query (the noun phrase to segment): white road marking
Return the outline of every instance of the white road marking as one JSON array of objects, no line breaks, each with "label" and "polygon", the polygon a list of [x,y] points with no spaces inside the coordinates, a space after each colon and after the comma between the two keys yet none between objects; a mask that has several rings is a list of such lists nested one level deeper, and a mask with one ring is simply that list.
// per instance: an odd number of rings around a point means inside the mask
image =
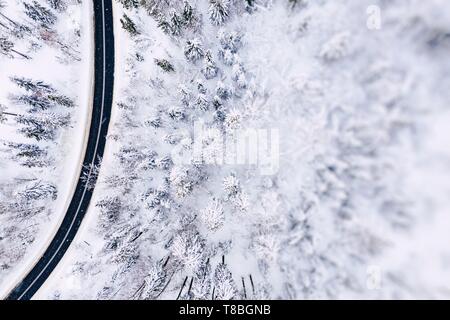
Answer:
[{"label": "white road marking", "polygon": [[[102,98],[99,129],[97,136],[96,143],[94,151],[94,157],[92,161],[91,166],[89,173],[90,178],[95,161],[95,156],[97,153],[101,130],[103,122],[103,113],[105,96],[105,92],[106,84],[105,86],[106,72],[106,44],[105,29],[106,31],[104,8],[104,0],[102,0],[102,14],[103,36],[103,73],[102,94]],[[25,295],[41,276],[58,253],[62,246],[65,242],[74,224],[79,213],[80,208],[84,198],[87,191],[87,183],[84,188],[83,193],[76,212],[66,233],[63,240],[60,244],[55,252],[39,274],[27,288],[19,297],[18,299],[20,299]]]}]

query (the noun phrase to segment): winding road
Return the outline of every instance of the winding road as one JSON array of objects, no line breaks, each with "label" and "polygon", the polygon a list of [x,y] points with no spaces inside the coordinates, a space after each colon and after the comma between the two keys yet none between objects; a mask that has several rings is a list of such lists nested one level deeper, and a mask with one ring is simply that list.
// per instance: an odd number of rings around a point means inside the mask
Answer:
[{"label": "winding road", "polygon": [[[114,44],[113,23],[112,2],[108,0],[93,0],[95,33],[95,74],[93,108],[88,140],[82,168],[90,168],[89,176],[93,166],[98,164],[99,159],[103,156],[111,113],[114,79]],[[81,174],[66,214],[55,236],[43,255],[23,280],[11,291],[6,300],[30,300],[52,272],[67,250],[74,238],[89,206],[93,190],[89,189],[81,179]]]}]

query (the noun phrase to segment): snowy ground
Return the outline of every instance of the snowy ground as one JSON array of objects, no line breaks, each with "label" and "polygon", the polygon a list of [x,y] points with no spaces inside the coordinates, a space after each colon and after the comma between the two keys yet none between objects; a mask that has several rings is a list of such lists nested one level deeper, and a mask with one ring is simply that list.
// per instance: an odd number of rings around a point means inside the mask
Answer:
[{"label": "snowy ground", "polygon": [[[176,299],[207,299],[284,298],[289,299],[340,298],[450,298],[450,292],[449,209],[450,176],[449,89],[450,9],[448,2],[437,0],[368,1],[364,0],[300,1],[293,7],[286,1],[256,1],[249,7],[238,1],[218,1],[229,5],[229,15],[218,25],[211,23],[208,0],[191,1],[192,13],[182,1],[174,1],[169,9],[163,5],[124,9],[120,3],[115,3],[116,71],[114,114],[107,147],[91,208],[70,250],[35,299]],[[216,133],[231,135],[235,128],[279,129],[279,164],[274,174],[264,176],[258,166],[237,165],[181,164],[175,161],[174,147],[186,151],[195,148],[194,124],[201,119],[212,129],[202,140],[205,158],[214,158],[220,146]],[[135,23],[125,31],[119,23],[124,13]]]},{"label": "snowy ground", "polygon": [[[66,10],[58,14],[58,18],[56,26],[58,41],[70,44],[76,58],[64,54],[54,39],[44,40],[38,36],[26,37],[19,44],[21,50],[29,50],[27,41],[34,41],[41,46],[29,53],[31,59],[27,60],[0,56],[0,85],[2,89],[0,93],[0,103],[7,105],[7,112],[20,114],[25,110],[23,105],[16,105],[10,101],[10,94],[21,91],[10,81],[9,77],[16,76],[40,80],[50,84],[73,100],[75,105],[70,111],[70,127],[62,129],[54,141],[39,141],[38,145],[47,147],[50,155],[54,160],[48,166],[27,168],[18,164],[17,159],[8,158],[8,148],[2,147],[0,170],[0,184],[4,193],[1,197],[2,205],[0,216],[1,225],[0,234],[0,297],[6,295],[25,275],[44,251],[53,237],[65,213],[78,179],[85,148],[85,144],[90,121],[93,53],[92,28],[92,5],[87,1],[80,3],[69,1]],[[46,181],[57,187],[57,196],[54,200],[46,198],[43,206],[44,210],[33,216],[17,216],[18,213],[7,209],[7,190],[21,179]],[[31,143],[33,139],[25,138],[17,133],[18,124],[10,117],[5,123],[0,124],[0,133],[2,142],[12,142]],[[29,23],[23,12],[23,1],[8,1],[2,13],[22,23]],[[19,198],[17,189],[12,191],[14,196]]]}]

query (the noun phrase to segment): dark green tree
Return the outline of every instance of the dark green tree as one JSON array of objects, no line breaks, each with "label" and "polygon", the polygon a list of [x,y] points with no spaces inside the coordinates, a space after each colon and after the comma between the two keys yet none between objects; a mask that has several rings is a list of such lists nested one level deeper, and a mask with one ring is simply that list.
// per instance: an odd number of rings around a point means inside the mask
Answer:
[{"label": "dark green tree", "polygon": [[125,29],[131,36],[135,36],[141,33],[137,30],[136,24],[125,14],[123,14],[123,16],[120,20],[121,23],[124,30]]}]

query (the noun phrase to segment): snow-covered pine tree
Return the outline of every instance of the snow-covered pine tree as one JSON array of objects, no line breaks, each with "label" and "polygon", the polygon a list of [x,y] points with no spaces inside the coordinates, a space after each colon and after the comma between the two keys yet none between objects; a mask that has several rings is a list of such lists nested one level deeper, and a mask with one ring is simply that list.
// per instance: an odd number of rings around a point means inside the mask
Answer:
[{"label": "snow-covered pine tree", "polygon": [[45,127],[44,123],[38,118],[31,116],[26,115],[21,115],[16,117],[16,121],[21,124],[26,125],[18,130],[18,131],[23,134],[27,137],[36,139],[37,141],[44,140],[54,140],[54,130],[50,130],[50,129]]},{"label": "snow-covered pine tree", "polygon": [[24,166],[29,167],[41,167],[45,166],[49,164],[48,154],[47,150],[42,148],[35,144],[17,143],[9,142],[5,143],[10,149],[13,155],[12,158],[19,163]]},{"label": "snow-covered pine tree", "polygon": [[124,16],[120,19],[121,25],[122,23],[122,28],[126,30],[131,36],[135,36],[139,34],[139,31],[138,31],[135,23],[125,14],[122,15]]},{"label": "snow-covered pine tree", "polygon": [[30,59],[30,57],[25,54],[18,51],[14,49],[14,43],[7,38],[8,37],[1,36],[0,39],[0,53],[10,58],[14,58],[14,55],[11,53],[14,53],[26,59]]},{"label": "snow-covered pine tree", "polygon": [[29,2],[24,2],[25,10],[26,15],[32,19],[33,20],[39,23],[42,27],[49,28],[56,22],[57,18],[55,14],[54,14],[48,9],[41,5],[36,1],[34,0],[31,5]]},{"label": "snow-covered pine tree", "polygon": [[48,99],[47,100],[45,96],[42,96],[38,94],[26,94],[22,95],[16,96],[15,95],[10,97],[11,101],[18,104],[28,105],[32,108],[29,108],[30,112],[36,112],[41,110],[45,110],[49,109],[52,105]]},{"label": "snow-covered pine tree", "polygon": [[43,182],[38,180],[33,180],[25,185],[23,189],[18,192],[17,196],[27,202],[45,199],[49,198],[56,201],[57,195],[57,188],[52,184],[47,182]]},{"label": "snow-covered pine tree", "polygon": [[156,59],[155,57],[155,64],[165,71],[166,72],[174,72],[175,70],[173,66],[168,60],[164,59]]},{"label": "snow-covered pine tree", "polygon": [[202,42],[197,38],[191,40],[187,40],[186,44],[184,48],[184,54],[188,61],[194,62],[198,60],[204,56],[204,52]]},{"label": "snow-covered pine tree", "polygon": [[181,16],[174,10],[172,10],[170,14],[170,23],[171,33],[173,36],[177,36],[181,35],[183,26],[183,20]]},{"label": "snow-covered pine tree", "polygon": [[39,110],[45,110],[51,107],[59,105],[66,107],[74,107],[74,103],[72,99],[64,95],[58,94],[54,88],[47,84],[42,81],[34,81],[30,79],[21,77],[12,77],[11,80],[13,82],[21,88],[25,89],[27,92],[31,92],[31,94],[16,95],[12,95],[11,98],[14,102],[29,105],[31,106],[31,113]]},{"label": "snow-covered pine tree", "polygon": [[231,51],[233,50],[226,48],[228,49],[220,49],[219,52],[219,57],[221,58],[225,65],[231,66],[234,62],[235,64],[235,54]]},{"label": "snow-covered pine tree", "polygon": [[256,0],[244,0],[245,10],[250,13],[252,13],[254,10],[254,5],[256,2]]},{"label": "snow-covered pine tree", "polygon": [[206,300],[211,299],[212,280],[211,279],[212,275],[211,274],[211,265],[208,258],[207,263],[202,264],[195,274],[191,291],[194,299],[201,300]]},{"label": "snow-covered pine tree", "polygon": [[202,93],[199,93],[195,102],[195,104],[196,108],[202,111],[207,111],[209,108],[209,102],[206,95]]},{"label": "snow-covered pine tree", "polygon": [[177,105],[179,106],[174,106],[170,107],[167,111],[168,115],[174,120],[180,121],[185,119],[186,115],[185,108],[182,106],[181,106]]},{"label": "snow-covered pine tree", "polygon": [[160,14],[156,17],[157,25],[165,34],[170,35],[171,33],[171,25],[163,14]]},{"label": "snow-covered pine tree", "polygon": [[231,32],[227,32],[223,30],[219,30],[218,34],[218,38],[221,45],[222,49],[229,49],[232,53],[236,53],[237,51],[241,46],[242,45],[241,40],[241,35],[237,32],[235,31]]},{"label": "snow-covered pine tree", "polygon": [[222,300],[229,300],[238,298],[238,291],[234,281],[232,277],[232,274],[225,263],[221,263],[215,268],[214,279],[214,295],[213,299]]},{"label": "snow-covered pine tree", "polygon": [[184,1],[184,5],[182,14],[183,24],[187,26],[188,26],[192,25],[194,18],[194,10],[189,1]]},{"label": "snow-covered pine tree", "polygon": [[10,53],[13,47],[14,47],[14,43],[7,38],[5,37],[0,37],[0,50],[1,54],[5,55],[9,57],[12,57]]},{"label": "snow-covered pine tree", "polygon": [[219,80],[216,85],[215,91],[217,96],[221,99],[223,100],[227,100],[231,98],[232,94],[232,91],[230,87],[226,85],[225,84],[224,82]]},{"label": "snow-covered pine tree", "polygon": [[213,59],[211,50],[207,50],[205,54],[204,61],[204,66],[202,70],[202,72],[206,79],[210,79],[215,78],[218,72],[218,68],[214,60]]},{"label": "snow-covered pine tree", "polygon": [[228,19],[229,13],[229,9],[230,1],[228,0],[210,0],[209,13],[209,17],[211,22],[215,25],[221,25]]},{"label": "snow-covered pine tree", "polygon": [[224,190],[226,193],[227,197],[232,197],[237,195],[241,190],[240,182],[238,178],[232,173],[224,178],[223,180],[223,184]]},{"label": "snow-covered pine tree", "polygon": [[239,128],[241,124],[242,120],[242,115],[241,111],[235,108],[233,108],[227,112],[225,117],[224,124],[226,129],[231,131]]},{"label": "snow-covered pine tree", "polygon": [[149,270],[148,274],[144,279],[144,286],[141,293],[140,298],[145,300],[154,299],[158,296],[164,287],[166,281],[167,275],[163,265],[163,261],[158,261],[160,262],[153,263]]},{"label": "snow-covered pine tree", "polygon": [[173,255],[177,260],[191,272],[196,273],[204,262],[205,246],[205,241],[199,234],[199,233],[193,230],[188,230],[180,232],[176,235],[174,239],[170,248]]},{"label": "snow-covered pine tree", "polygon": [[101,200],[96,203],[96,207],[100,209],[101,214],[100,217],[100,221],[101,225],[105,227],[109,227],[113,223],[118,221],[119,217],[123,210],[124,206],[122,199],[118,196],[107,196]]},{"label": "snow-covered pine tree", "polygon": [[208,205],[207,207],[200,212],[200,219],[208,229],[213,231],[216,230],[222,226],[225,220],[224,209],[222,205],[219,200],[213,199]]},{"label": "snow-covered pine tree", "polygon": [[35,81],[31,79],[22,77],[12,77],[9,79],[13,82],[19,87],[31,92],[37,93],[38,92],[41,94],[48,94],[53,93],[56,91],[50,85],[44,82],[39,80]]},{"label": "snow-covered pine tree", "polygon": [[48,3],[51,8],[59,12],[64,12],[67,8],[67,4],[65,0],[47,0]]},{"label": "snow-covered pine tree", "polygon": [[56,130],[60,128],[66,127],[70,124],[70,119],[69,115],[63,115],[52,113],[47,113],[39,116],[25,115],[19,115],[16,117],[16,121],[21,124],[25,124],[25,127],[20,128],[19,131],[29,138],[34,138],[39,141],[40,140],[53,140],[56,134]]},{"label": "snow-covered pine tree", "polygon": [[5,111],[6,111],[6,107],[4,105],[0,104],[0,123],[2,123],[6,121],[7,119]]},{"label": "snow-covered pine tree", "polygon": [[139,0],[117,0],[125,7],[123,8],[130,9],[135,9],[139,7]]},{"label": "snow-covered pine tree", "polygon": [[75,106],[73,105],[75,105],[72,99],[64,95],[59,94],[57,95],[51,94],[47,96],[48,100],[57,105],[58,105],[70,108]]}]

